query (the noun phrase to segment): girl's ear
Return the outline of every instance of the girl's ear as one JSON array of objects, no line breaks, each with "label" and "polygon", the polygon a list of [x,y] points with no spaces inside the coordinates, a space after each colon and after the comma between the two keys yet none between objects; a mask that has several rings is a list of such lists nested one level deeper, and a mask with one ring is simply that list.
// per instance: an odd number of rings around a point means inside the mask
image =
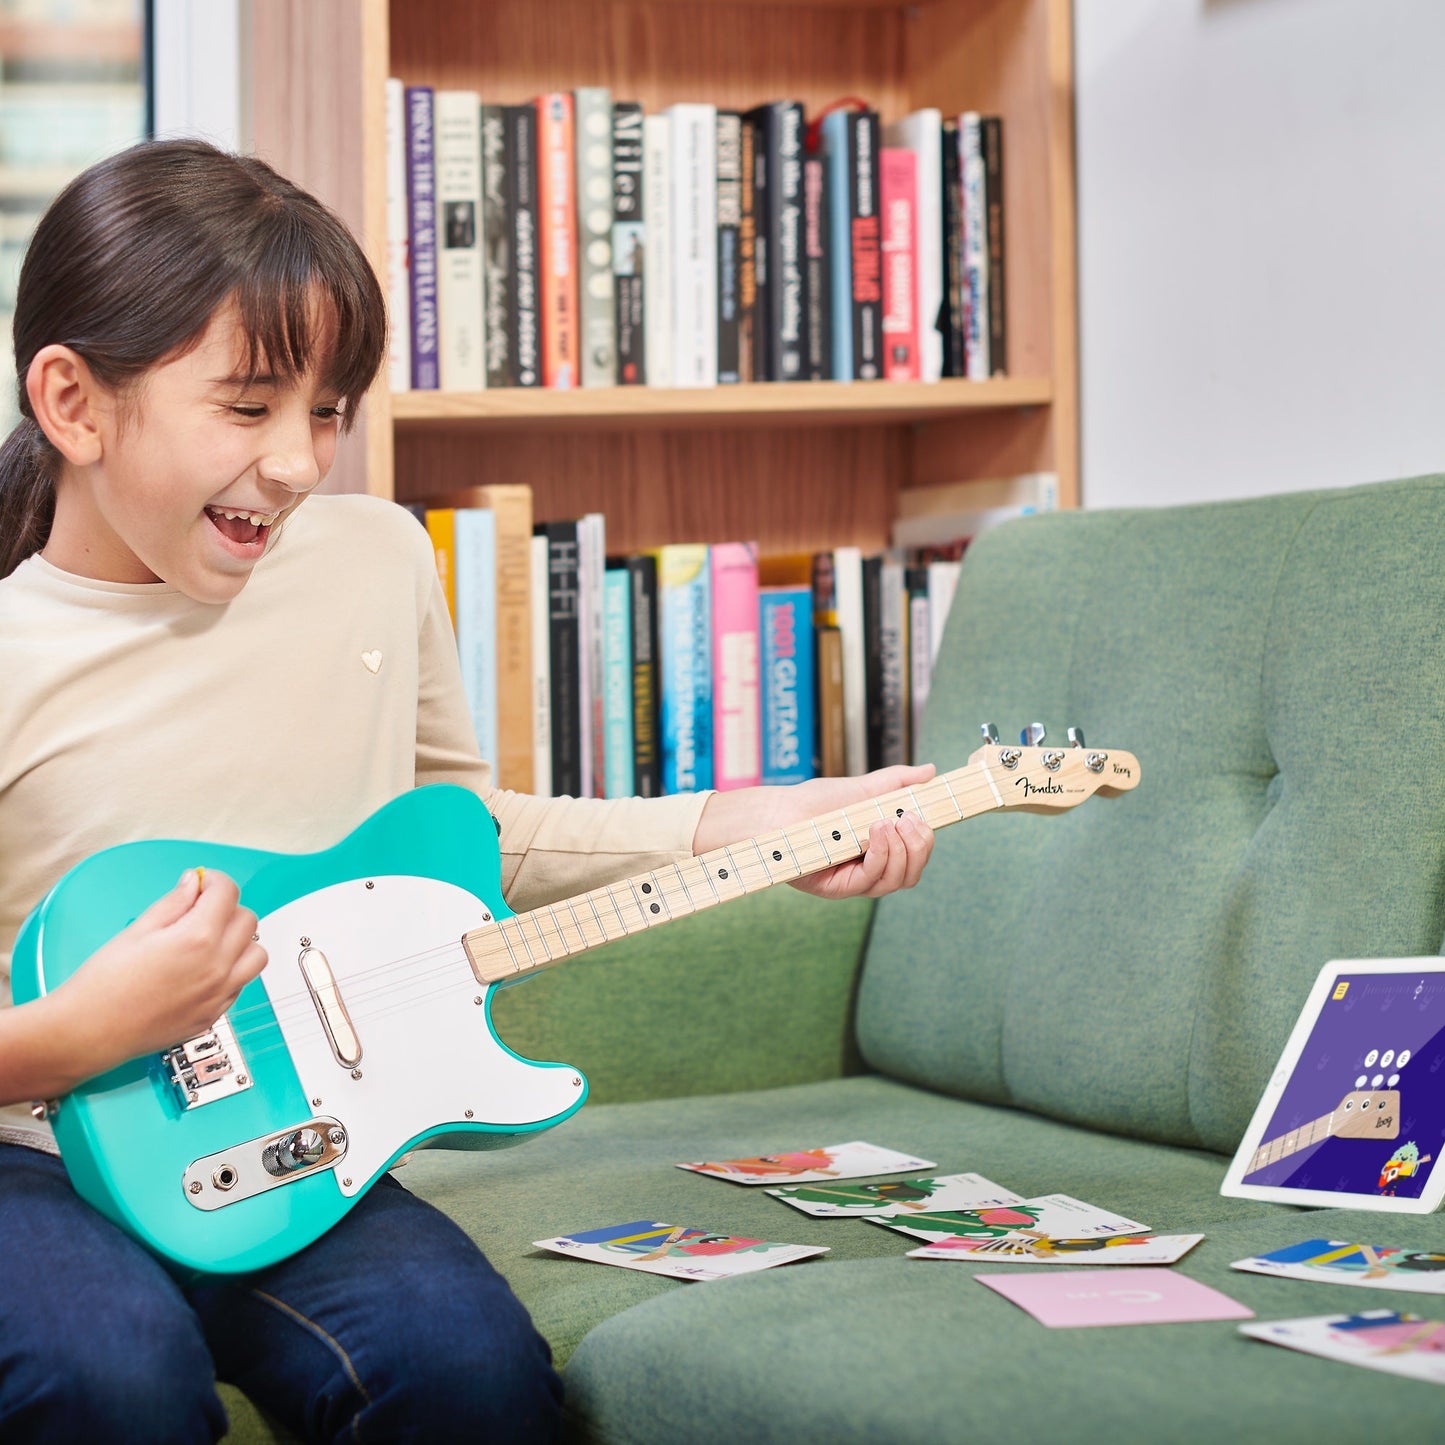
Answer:
[{"label": "girl's ear", "polygon": [[63,457],[74,465],[85,466],[100,460],[102,452],[100,424],[105,411],[103,392],[84,359],[70,347],[51,343],[36,353],[26,373],[27,393],[36,422]]}]

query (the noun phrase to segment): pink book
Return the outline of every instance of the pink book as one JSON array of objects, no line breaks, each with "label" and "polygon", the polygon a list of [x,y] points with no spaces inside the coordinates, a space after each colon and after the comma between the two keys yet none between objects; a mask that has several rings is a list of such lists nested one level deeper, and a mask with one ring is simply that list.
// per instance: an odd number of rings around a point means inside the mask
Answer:
[{"label": "pink book", "polygon": [[714,786],[721,790],[757,785],[761,779],[761,756],[758,648],[759,618],[758,550],[756,542],[714,544],[709,550],[713,619]]},{"label": "pink book", "polygon": [[883,292],[883,374],[888,380],[910,381],[920,379],[920,341],[918,315],[917,156],[909,149],[885,147],[880,151],[880,180],[881,248]]}]

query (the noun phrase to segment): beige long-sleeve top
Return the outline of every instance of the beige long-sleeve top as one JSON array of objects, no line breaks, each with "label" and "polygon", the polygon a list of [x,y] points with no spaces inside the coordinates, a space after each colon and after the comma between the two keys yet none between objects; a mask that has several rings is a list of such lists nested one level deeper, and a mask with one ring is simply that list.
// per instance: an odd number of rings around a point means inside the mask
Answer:
[{"label": "beige long-sleeve top", "polygon": [[[414,786],[446,780],[476,791],[500,823],[503,893],[516,912],[688,856],[707,794],[648,800],[540,799],[492,788],[490,767],[479,756],[462,688],[454,638],[426,533],[402,507],[364,496],[317,496],[296,511],[236,599],[222,606],[196,603],[165,584],[116,584],[74,577],[33,555],[0,584],[0,1007],[10,1003],[9,962],[16,934],[31,909],[71,866],[102,848],[152,836],[208,840],[281,852],[309,852],[333,845],[384,803]],[[22,1105],[0,1110],[0,1138],[53,1149],[53,1140]]]}]

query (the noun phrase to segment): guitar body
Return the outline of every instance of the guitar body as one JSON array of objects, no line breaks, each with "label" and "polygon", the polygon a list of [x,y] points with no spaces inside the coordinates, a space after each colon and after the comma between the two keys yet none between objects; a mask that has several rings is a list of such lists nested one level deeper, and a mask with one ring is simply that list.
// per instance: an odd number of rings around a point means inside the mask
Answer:
[{"label": "guitar body", "polygon": [[499,853],[492,818],[474,793],[440,784],[412,791],[386,805],[335,847],[310,855],[282,855],[199,842],[145,841],[105,850],[74,867],[35,909],[16,940],[11,985],[17,1004],[53,991],[190,867],[216,868],[236,879],[270,959],[211,1034],[163,1055],[144,1056],[87,1082],[62,1100],[53,1121],[64,1162],[81,1196],[163,1258],[185,1269],[227,1274],[261,1268],[294,1253],[332,1227],[404,1152],[422,1146],[489,1148],[520,1141],[574,1114],[586,1098],[586,1080],[570,1065],[524,1061],[497,1038],[489,1008],[497,983],[479,984],[461,942],[463,934],[512,916],[501,895]]}]

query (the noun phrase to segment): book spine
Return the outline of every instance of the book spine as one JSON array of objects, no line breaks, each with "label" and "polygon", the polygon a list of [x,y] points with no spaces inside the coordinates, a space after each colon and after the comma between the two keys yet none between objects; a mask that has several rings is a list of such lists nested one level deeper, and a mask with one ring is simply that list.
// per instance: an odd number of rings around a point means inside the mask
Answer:
[{"label": "book spine", "polygon": [[996,116],[987,116],[982,123],[986,225],[987,279],[989,306],[989,358],[992,375],[1004,375],[1007,371],[1007,338],[1002,119]]},{"label": "book spine", "polygon": [[440,388],[450,391],[476,391],[485,385],[485,359],[482,335],[485,309],[481,225],[482,190],[481,169],[480,100],[474,91],[437,91],[434,98],[436,189],[440,223],[437,285],[439,326],[438,361]]},{"label": "book spine", "polygon": [[802,586],[761,589],[759,607],[759,632],[761,652],[761,781],[765,784],[790,784],[814,777],[815,722],[815,682],[811,588]]},{"label": "book spine", "polygon": [[968,111],[959,118],[959,143],[963,198],[963,265],[965,375],[971,380],[985,380],[990,375],[987,270],[987,238],[984,193],[984,171],[980,115]]},{"label": "book spine", "polygon": [[511,182],[510,209],[511,258],[513,279],[511,347],[511,384],[523,387],[538,387],[542,382],[539,289],[539,265],[537,191],[537,116],[533,105],[504,106],[509,177]]},{"label": "book spine", "polygon": [[623,385],[646,384],[645,309],[646,219],[644,185],[644,116],[640,103],[620,101],[613,106],[612,155],[613,177],[613,211],[612,250],[616,339],[616,383]]},{"label": "book spine", "polygon": [[464,690],[480,755],[492,766],[495,780],[498,770],[496,573],[495,568],[495,518],[489,510],[474,508],[455,509],[456,640]]},{"label": "book spine", "polygon": [[833,565],[837,604],[837,624],[842,636],[843,653],[842,666],[845,737],[845,768],[847,773],[856,775],[867,771],[868,747],[862,558],[860,548],[848,546],[833,549]]},{"label": "book spine", "polygon": [[608,566],[603,578],[603,654],[604,796],[609,799],[634,795],[634,756],[630,578],[626,565]]},{"label": "book spine", "polygon": [[717,379],[720,385],[740,382],[740,234],[742,215],[742,116],[736,112],[720,111],[717,116],[716,193],[717,232],[717,332],[718,340]]},{"label": "book spine", "polygon": [[850,141],[850,225],[853,373],[856,379],[873,380],[882,376],[881,333],[882,290],[881,285],[881,238],[879,208],[879,125],[877,113],[865,110],[848,114]]},{"label": "book spine", "polygon": [[739,137],[739,170],[740,174],[738,256],[738,369],[740,380],[746,382],[754,381],[756,372],[755,341],[757,294],[755,151],[756,128],[750,116],[740,116]]},{"label": "book spine", "polygon": [[581,384],[586,387],[613,386],[616,381],[616,323],[612,265],[613,191],[612,158],[612,104],[610,91],[604,87],[579,87],[574,93],[576,140],[575,151]]},{"label": "book spine", "polygon": [[534,534],[530,540],[530,623],[532,747],[532,794],[541,797],[551,796],[553,771],[551,730],[550,605],[550,576],[549,543],[545,534]]},{"label": "book spine", "polygon": [[411,312],[408,243],[407,132],[405,86],[399,78],[388,78],[385,87],[386,105],[387,290],[390,320],[389,335],[389,385],[393,392],[410,390],[411,384]]},{"label": "book spine", "polygon": [[663,791],[669,794],[704,790],[713,786],[711,619],[707,546],[700,544],[670,544],[657,550],[661,690],[660,733]]},{"label": "book spine", "polygon": [[817,771],[821,777],[838,777],[847,775],[843,651],[842,634],[837,626],[817,626],[814,630],[818,681],[817,694],[818,750]]},{"label": "book spine", "polygon": [[631,598],[631,614],[634,787],[638,796],[659,797],[662,791],[659,743],[659,660],[660,656],[656,558],[649,555],[638,555],[627,558]]},{"label": "book spine", "polygon": [[533,743],[531,574],[532,566],[532,491],[526,484],[499,484],[476,488],[480,504],[489,508],[494,519],[497,705],[497,751],[495,759],[498,786],[526,793],[534,791]]},{"label": "book spine", "polygon": [[963,333],[964,303],[963,270],[963,206],[957,122],[944,121],[941,128],[941,156],[943,203],[942,214],[943,291],[939,328],[944,348],[943,375],[961,379],[966,373]]},{"label": "book spine", "polygon": [[579,744],[581,759],[581,787],[584,796],[600,796],[603,785],[602,749],[604,742],[602,724],[602,592],[605,563],[605,530],[601,513],[589,513],[577,521],[577,537],[579,608]]},{"label": "book spine", "polygon": [[672,123],[672,198],[673,312],[672,323],[673,385],[709,388],[717,383],[716,109],[711,105],[686,103],[672,106],[668,113]]},{"label": "book spine", "polygon": [[432,544],[438,575],[454,630],[457,617],[454,512],[453,508],[429,508],[425,513],[425,525]]},{"label": "book spine", "polygon": [[880,568],[879,587],[879,663],[881,726],[880,766],[888,766],[907,763],[909,749],[907,639],[907,611],[902,563],[885,557]]},{"label": "book spine", "polygon": [[714,786],[721,790],[758,785],[761,777],[758,638],[759,630],[758,550],[756,543],[721,543],[709,548],[712,601],[712,640],[714,763]]},{"label": "book spine", "polygon": [[482,105],[480,113],[482,163],[482,249],[485,290],[483,336],[486,387],[510,386],[513,372],[512,339],[515,328],[513,309],[511,186],[505,119],[502,106]]},{"label": "book spine", "polygon": [[943,374],[944,349],[941,329],[943,288],[942,215],[943,185],[940,149],[942,116],[936,108],[924,108],[882,128],[883,146],[911,150],[915,159],[916,208],[914,234],[917,253],[916,279],[919,370],[922,381],[937,381]]},{"label": "book spine", "polygon": [[905,569],[904,586],[907,605],[907,655],[910,747],[908,761],[917,762],[920,757],[920,743],[923,715],[931,683],[931,660],[928,575],[926,567],[910,566]]},{"label": "book spine", "polygon": [[888,380],[911,381],[921,378],[917,290],[917,168],[915,155],[910,149],[884,148],[880,162],[880,190],[882,225],[883,309],[882,319],[884,374]]},{"label": "book spine", "polygon": [[544,386],[566,390],[578,385],[578,294],[576,260],[577,222],[574,186],[575,138],[572,94],[554,91],[537,99],[539,253],[539,292]]},{"label": "book spine", "polygon": [[774,255],[771,238],[771,215],[774,198],[769,162],[771,122],[771,107],[762,105],[744,116],[752,131],[753,155],[752,180],[754,215],[754,286],[753,381],[771,380],[774,373],[772,327],[771,319]]},{"label": "book spine", "polygon": [[861,566],[862,591],[864,699],[866,766],[869,770],[882,766],[883,730],[883,705],[881,629],[882,625],[881,598],[881,555],[862,559]]},{"label": "book spine", "polygon": [[541,531],[548,541],[548,607],[552,781],[552,796],[581,796],[580,690],[579,585],[577,526],[575,522],[546,523]]},{"label": "book spine", "polygon": [[832,378],[841,382],[854,379],[852,308],[852,269],[850,180],[852,169],[849,162],[850,138],[847,112],[835,109],[824,118],[822,128],[824,161],[827,174],[826,194],[830,272],[830,314],[832,341]]},{"label": "book spine", "polygon": [[644,272],[644,327],[648,385],[668,388],[674,384],[672,329],[673,299],[672,268],[671,153],[672,145],[671,120],[667,115],[646,115],[644,121],[644,205],[647,229],[647,253]]},{"label": "book spine", "polygon": [[810,156],[804,162],[804,249],[805,267],[804,292],[807,303],[805,334],[805,377],[810,380],[826,380],[832,378],[832,290],[829,263],[828,169],[822,156]]},{"label": "book spine", "polygon": [[433,92],[429,86],[406,87],[408,217],[410,241],[411,388],[416,389],[438,389],[438,347],[436,197],[435,193]]},{"label": "book spine", "polygon": [[936,666],[948,615],[950,611],[960,575],[961,562],[940,560],[928,563],[930,645],[930,664]]},{"label": "book spine", "polygon": [[770,212],[770,237],[774,262],[772,357],[775,379],[786,381],[803,380],[807,304],[805,278],[803,224],[804,192],[803,108],[799,102],[779,102],[772,107],[775,122],[768,180],[776,193]]}]

